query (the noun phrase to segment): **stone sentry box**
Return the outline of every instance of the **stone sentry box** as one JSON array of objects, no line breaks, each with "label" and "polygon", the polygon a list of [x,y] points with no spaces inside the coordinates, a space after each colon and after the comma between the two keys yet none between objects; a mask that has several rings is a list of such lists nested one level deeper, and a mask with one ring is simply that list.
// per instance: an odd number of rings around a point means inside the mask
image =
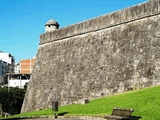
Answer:
[{"label": "stone sentry box", "polygon": [[51,32],[59,28],[59,24],[54,20],[52,19],[48,21],[45,25],[45,32]]},{"label": "stone sentry box", "polygon": [[[22,108],[22,112],[31,111],[37,109],[42,109],[52,107],[51,103],[55,98],[59,103],[59,105],[75,104],[85,99],[89,100],[117,93],[121,93],[130,90],[138,89],[156,85],[160,85],[160,62],[159,64],[160,56],[159,44],[160,34],[160,0],[155,0],[153,1],[144,3],[112,13],[105,15],[63,28],[54,30],[49,32],[46,32],[40,36],[40,41],[35,63],[27,90]],[[56,21],[52,21],[54,26]]]}]

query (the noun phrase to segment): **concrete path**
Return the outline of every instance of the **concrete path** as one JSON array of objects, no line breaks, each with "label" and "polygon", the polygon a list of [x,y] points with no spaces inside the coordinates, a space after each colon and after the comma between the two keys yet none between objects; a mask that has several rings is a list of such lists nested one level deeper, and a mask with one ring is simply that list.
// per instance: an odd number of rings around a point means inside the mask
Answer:
[{"label": "concrete path", "polygon": [[84,116],[80,117],[82,116],[78,117],[68,117],[58,116],[58,118],[54,118],[54,115],[53,117],[45,118],[36,118],[22,119],[17,119],[20,120],[107,120],[101,117],[94,117]]}]

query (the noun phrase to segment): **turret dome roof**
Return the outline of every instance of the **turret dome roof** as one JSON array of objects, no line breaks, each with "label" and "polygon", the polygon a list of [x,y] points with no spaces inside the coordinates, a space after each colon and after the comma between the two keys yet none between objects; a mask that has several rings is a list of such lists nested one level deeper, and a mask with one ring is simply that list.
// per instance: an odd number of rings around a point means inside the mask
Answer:
[{"label": "turret dome roof", "polygon": [[59,24],[54,20],[52,19],[48,21],[45,25],[46,26],[50,25],[54,25],[59,26]]}]

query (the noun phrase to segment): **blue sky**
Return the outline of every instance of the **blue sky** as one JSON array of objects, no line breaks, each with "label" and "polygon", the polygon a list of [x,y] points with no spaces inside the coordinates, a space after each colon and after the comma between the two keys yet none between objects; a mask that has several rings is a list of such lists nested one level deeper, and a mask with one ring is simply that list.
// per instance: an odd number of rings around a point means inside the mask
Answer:
[{"label": "blue sky", "polygon": [[146,0],[0,0],[0,16],[1,14],[0,21],[0,51],[1,51],[12,54],[15,58],[16,62],[18,62],[21,60],[25,59],[29,59],[35,56],[36,56],[38,49],[38,45],[40,40],[39,35],[45,32],[45,24],[48,20],[53,19],[57,21],[60,25],[60,28],[73,24],[84,21],[88,19],[97,17],[101,15],[102,15],[135,5],[141,3],[148,1]]}]

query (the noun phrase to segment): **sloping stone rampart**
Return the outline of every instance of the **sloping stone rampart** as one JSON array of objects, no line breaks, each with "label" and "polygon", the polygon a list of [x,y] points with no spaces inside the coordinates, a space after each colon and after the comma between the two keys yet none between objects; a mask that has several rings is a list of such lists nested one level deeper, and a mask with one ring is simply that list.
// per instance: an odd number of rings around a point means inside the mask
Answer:
[{"label": "sloping stone rampart", "polygon": [[160,85],[160,13],[160,0],[155,0],[149,2],[137,5],[129,8],[105,15],[86,21],[50,32],[42,34],[40,37],[41,38],[35,64],[25,97],[22,109],[22,112],[24,112],[51,107],[51,101],[58,100],[60,105],[65,105],[69,104],[80,103],[85,99],[93,99],[117,93],[121,93],[129,90],[145,88],[146,87]]}]

